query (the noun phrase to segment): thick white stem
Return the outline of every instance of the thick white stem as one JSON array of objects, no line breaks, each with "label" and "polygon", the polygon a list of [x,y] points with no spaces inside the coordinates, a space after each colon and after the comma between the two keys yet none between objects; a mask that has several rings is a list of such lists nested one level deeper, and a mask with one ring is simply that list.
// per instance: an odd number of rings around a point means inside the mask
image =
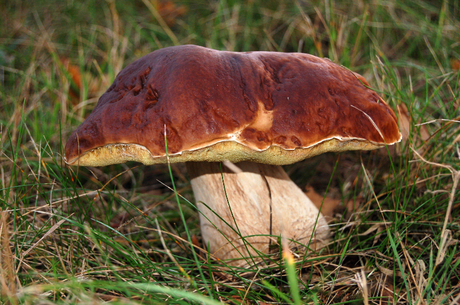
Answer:
[{"label": "thick white stem", "polygon": [[[292,182],[281,166],[277,166],[246,162],[237,163],[238,170],[231,170],[222,164],[222,175],[220,163],[187,163],[195,198],[200,212],[201,229],[204,242],[209,248],[211,254],[222,260],[235,259],[229,264],[238,265],[252,264],[253,260],[237,260],[243,257],[258,256],[257,251],[266,254],[270,253],[270,245],[277,245],[279,236],[288,240],[290,247],[306,251],[305,245],[312,249],[322,248],[327,240],[329,233],[329,229],[325,220],[316,207],[308,198],[301,189]],[[280,248],[274,247],[276,252]]]}]

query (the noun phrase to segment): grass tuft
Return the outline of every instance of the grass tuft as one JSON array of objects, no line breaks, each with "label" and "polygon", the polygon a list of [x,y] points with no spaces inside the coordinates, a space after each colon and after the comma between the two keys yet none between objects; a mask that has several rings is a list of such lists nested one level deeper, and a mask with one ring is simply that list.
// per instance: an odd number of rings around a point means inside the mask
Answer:
[{"label": "grass tuft", "polygon": [[[460,300],[460,191],[458,185],[460,178],[460,102],[459,1],[326,1],[222,0],[209,2],[183,0],[101,1],[12,0],[0,4],[0,303],[25,304],[113,303],[118,304],[214,303],[245,304],[454,304]],[[200,239],[199,220],[185,167],[179,164],[146,167],[131,163],[100,168],[76,168],[66,166],[62,158],[65,140],[93,109],[99,96],[109,87],[118,72],[130,62],[158,48],[187,43],[234,51],[260,50],[309,53],[325,57],[363,75],[396,112],[404,135],[403,141],[395,147],[364,153],[325,154],[285,168],[300,187],[312,187],[323,196],[341,202],[333,210],[330,223],[333,233],[331,243],[324,250],[305,256],[279,248],[280,259],[264,267],[239,268],[226,266],[208,254]]]}]

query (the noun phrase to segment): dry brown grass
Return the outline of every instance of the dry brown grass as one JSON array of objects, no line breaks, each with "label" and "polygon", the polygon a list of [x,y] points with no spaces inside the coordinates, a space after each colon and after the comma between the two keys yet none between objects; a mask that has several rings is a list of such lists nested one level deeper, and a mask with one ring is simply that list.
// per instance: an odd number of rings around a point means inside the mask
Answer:
[{"label": "dry brown grass", "polygon": [[459,3],[445,0],[441,6],[429,1],[317,2],[259,1],[232,4],[228,1],[180,3],[185,8],[171,23],[155,1],[88,3],[57,1],[53,4],[37,1],[26,7],[20,0],[0,4],[0,68],[2,72],[0,91],[0,289],[0,301],[15,304],[101,304],[105,302],[124,304],[178,303],[191,299],[189,293],[232,304],[269,304],[294,302],[284,265],[279,263],[280,252],[272,257],[273,262],[267,268],[233,269],[211,258],[201,244],[197,213],[189,201],[194,202],[183,165],[171,166],[183,213],[179,213],[167,166],[145,167],[132,164],[92,169],[66,167],[61,159],[62,146],[70,132],[83,121],[114,77],[126,64],[154,49],[177,43],[192,43],[236,51],[255,50],[303,51],[326,57],[362,73],[393,107],[404,109],[405,142],[394,150],[355,154],[325,155],[288,167],[289,174],[302,187],[309,185],[321,196],[325,195],[341,207],[330,211],[333,241],[324,251],[304,257],[293,252],[301,301],[310,304],[362,303],[369,304],[455,304],[460,298],[459,213],[460,209],[459,192],[460,92],[458,67],[459,53]]}]

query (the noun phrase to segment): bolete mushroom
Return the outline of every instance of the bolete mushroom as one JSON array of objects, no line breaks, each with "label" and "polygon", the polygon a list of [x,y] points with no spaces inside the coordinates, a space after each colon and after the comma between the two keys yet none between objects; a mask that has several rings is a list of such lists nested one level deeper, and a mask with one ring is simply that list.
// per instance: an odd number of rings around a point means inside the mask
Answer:
[{"label": "bolete mushroom", "polygon": [[[148,165],[168,162],[165,146],[166,133],[169,162],[186,162],[194,194],[199,209],[203,241],[213,255],[221,259],[233,259],[259,252],[267,254],[279,235],[291,241],[290,246],[320,248],[329,235],[328,225],[316,207],[289,178],[280,165],[291,164],[325,152],[339,152],[349,150],[369,150],[396,143],[401,137],[394,112],[368,85],[363,77],[325,59],[302,53],[253,52],[242,53],[221,51],[190,45],[165,48],[155,51],[133,62],[120,72],[111,86],[100,98],[94,110],[69,138],[65,150],[65,160],[69,165],[99,166],[130,161],[137,161]],[[219,166],[221,161],[231,161],[235,166]],[[247,264],[235,260],[236,265]]]}]

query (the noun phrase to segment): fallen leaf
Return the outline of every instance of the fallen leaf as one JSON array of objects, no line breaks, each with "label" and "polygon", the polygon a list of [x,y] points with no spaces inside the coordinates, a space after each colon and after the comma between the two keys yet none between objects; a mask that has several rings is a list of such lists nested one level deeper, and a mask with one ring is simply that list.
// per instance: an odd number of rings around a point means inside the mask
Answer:
[{"label": "fallen leaf", "polygon": [[305,186],[305,193],[309,199],[313,202],[318,209],[322,208],[321,209],[321,213],[325,216],[328,221],[335,217],[339,214],[345,214],[347,218],[355,211],[357,210],[361,203],[361,198],[359,197],[355,199],[347,201],[344,205],[340,199],[336,199],[326,196],[325,197],[319,194],[314,190],[312,186]]},{"label": "fallen leaf", "polygon": [[177,5],[172,1],[152,1],[153,6],[154,6],[167,25],[171,27],[175,24],[177,18],[185,14],[187,11],[186,7],[181,5]]},{"label": "fallen leaf", "polygon": [[321,209],[321,213],[329,220],[333,218],[337,210],[344,209],[341,205],[341,201],[337,199],[333,199],[328,197],[324,197],[318,194],[311,186],[307,186],[306,189],[306,194],[309,199],[313,202],[318,209]]},{"label": "fallen leaf", "polygon": [[196,235],[193,234],[191,237],[191,242],[192,240],[193,245],[199,248],[201,247],[200,243]]},{"label": "fallen leaf", "polygon": [[452,58],[450,61],[452,70],[458,71],[460,67],[460,59]]},{"label": "fallen leaf", "polygon": [[[414,124],[411,117],[408,109],[405,104],[397,105],[397,109],[398,123],[402,137],[401,143],[398,145],[394,145],[387,147],[391,155],[401,155],[401,147],[405,147],[405,145],[410,136],[411,128]],[[424,125],[419,126],[419,133],[413,135],[412,139],[413,143],[417,146],[423,142],[425,142],[430,138],[430,134]],[[387,148],[383,147],[379,151],[381,155],[387,155]],[[423,153],[420,150],[419,153]],[[412,132],[414,132],[413,128]]]},{"label": "fallen leaf", "polygon": [[395,296],[394,288],[390,282],[388,280],[384,285],[381,290],[381,295],[380,293],[381,299],[381,304],[388,304],[386,305],[394,304],[394,294]]},{"label": "fallen leaf", "polygon": [[240,304],[246,305],[246,304],[248,305],[249,304],[247,300],[242,301],[244,300],[239,296],[235,295],[229,297],[234,300]]},{"label": "fallen leaf", "polygon": [[84,77],[88,84],[88,95],[90,96],[97,95],[98,91],[99,91],[101,86],[101,82],[98,78],[93,76],[90,72],[86,72],[82,75],[80,67],[72,63],[70,59],[64,56],[59,58],[62,65],[62,67],[68,75],[63,75],[63,79],[68,80],[68,76],[70,76],[70,85],[69,92],[70,100],[73,106],[76,106],[80,101],[80,94],[83,88],[82,83],[82,77]]},{"label": "fallen leaf", "polygon": [[[60,57],[60,59],[62,66],[69,75],[71,79],[71,84],[69,89],[69,93],[72,104],[75,105],[79,102],[81,88],[82,88],[80,68],[70,62],[69,58],[65,57]],[[67,78],[67,74],[62,77]]]}]

